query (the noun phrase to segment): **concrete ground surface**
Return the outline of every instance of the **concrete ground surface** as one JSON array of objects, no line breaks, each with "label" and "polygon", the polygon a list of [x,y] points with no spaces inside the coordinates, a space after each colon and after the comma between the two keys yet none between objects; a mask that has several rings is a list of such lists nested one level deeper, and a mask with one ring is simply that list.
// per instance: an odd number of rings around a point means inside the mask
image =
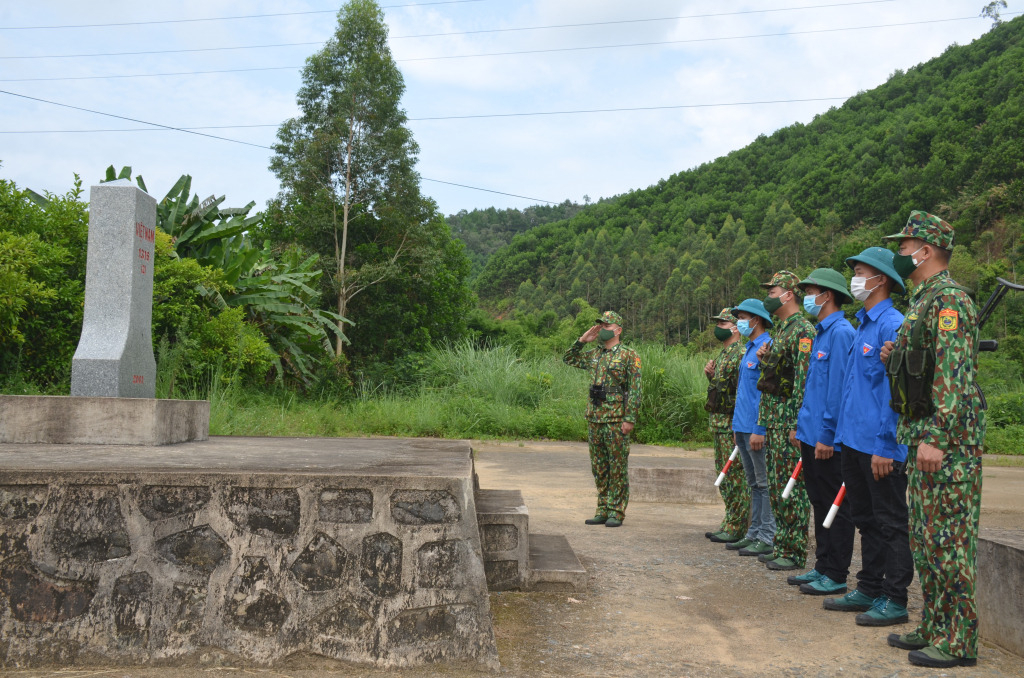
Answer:
[{"label": "concrete ground surface", "polygon": [[[769,572],[753,558],[740,557],[703,538],[704,531],[718,528],[722,507],[634,502],[628,509],[624,527],[613,529],[582,524],[594,511],[594,490],[585,443],[476,441],[477,469],[483,489],[520,489],[529,508],[531,532],[565,534],[591,575],[587,590],[577,593],[497,593],[490,595],[503,676],[900,676],[1024,676],[1024,659],[982,641],[978,666],[942,671],[916,668],[906,660],[906,652],[886,646],[887,633],[910,631],[922,605],[917,579],[911,586],[911,624],[877,630],[855,626],[852,614],[824,611],[819,597],[804,596],[784,582],[788,573]],[[85,677],[248,676],[468,676],[481,674],[455,665],[386,672],[362,667],[341,667],[314,657],[297,657],[272,669],[209,666],[189,669],[129,667],[7,671],[4,675]],[[1016,528],[1024,526],[1024,468],[985,468],[981,527]],[[710,458],[710,452],[633,445],[632,455],[637,463],[677,465],[681,459]],[[859,568],[859,543],[851,571]]]}]

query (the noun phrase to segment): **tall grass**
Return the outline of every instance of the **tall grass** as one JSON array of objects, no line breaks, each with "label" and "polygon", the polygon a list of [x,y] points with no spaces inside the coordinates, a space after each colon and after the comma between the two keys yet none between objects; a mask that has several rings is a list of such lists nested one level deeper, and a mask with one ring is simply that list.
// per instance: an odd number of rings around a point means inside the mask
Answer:
[{"label": "tall grass", "polygon": [[[355,399],[342,403],[304,401],[290,394],[262,395],[218,387],[218,380],[211,380],[211,433],[226,435],[385,435],[466,438],[508,438],[586,440],[586,424],[583,418],[589,381],[586,372],[566,366],[558,355],[522,356],[509,346],[482,348],[464,343],[432,350],[419,373],[414,386],[397,389],[386,383],[359,383]],[[643,400],[635,440],[646,443],[674,443],[707,439],[706,416],[702,408],[706,385],[702,372],[704,357],[687,355],[683,350],[651,345],[637,347],[643,366]]]}]

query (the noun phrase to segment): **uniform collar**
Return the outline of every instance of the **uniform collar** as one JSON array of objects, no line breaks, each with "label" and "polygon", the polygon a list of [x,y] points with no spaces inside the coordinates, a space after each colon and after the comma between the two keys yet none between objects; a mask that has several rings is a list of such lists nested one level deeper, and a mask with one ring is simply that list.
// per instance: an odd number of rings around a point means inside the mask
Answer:
[{"label": "uniform collar", "polygon": [[824,319],[818,322],[816,326],[817,331],[820,333],[829,328],[836,322],[843,318],[844,314],[840,309],[830,314]]},{"label": "uniform collar", "polygon": [[924,281],[914,289],[913,295],[911,301],[915,301],[925,292],[942,282],[950,279],[950,275],[948,269],[945,269],[933,275]]},{"label": "uniform collar", "polygon": [[859,321],[863,323],[865,317],[866,317],[873,321],[877,320],[880,315],[886,310],[894,306],[893,302],[891,298],[886,298],[876,304],[869,310],[862,308],[857,311],[856,315]]}]

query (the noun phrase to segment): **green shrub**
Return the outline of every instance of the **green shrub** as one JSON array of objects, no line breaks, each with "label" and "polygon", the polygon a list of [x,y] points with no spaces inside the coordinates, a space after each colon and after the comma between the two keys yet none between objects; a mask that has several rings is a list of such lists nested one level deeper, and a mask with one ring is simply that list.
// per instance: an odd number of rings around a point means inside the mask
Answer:
[{"label": "green shrub", "polygon": [[1024,455],[1024,425],[1012,425],[1001,428],[989,427],[986,432],[985,445],[985,451],[990,454],[1013,455]]}]

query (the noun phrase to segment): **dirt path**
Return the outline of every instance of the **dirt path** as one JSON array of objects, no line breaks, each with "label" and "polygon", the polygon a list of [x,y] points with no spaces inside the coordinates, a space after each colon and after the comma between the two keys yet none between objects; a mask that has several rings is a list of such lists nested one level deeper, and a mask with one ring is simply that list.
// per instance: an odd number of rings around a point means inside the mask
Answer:
[{"label": "dirt path", "polygon": [[[823,611],[820,598],[805,596],[785,584],[786,573],[771,573],[752,558],[741,558],[702,537],[721,520],[721,507],[644,503],[631,503],[625,525],[617,530],[582,524],[593,513],[594,493],[585,443],[475,443],[478,473],[484,489],[521,489],[529,509],[531,532],[565,534],[590,573],[589,589],[579,594],[497,593],[491,597],[503,676],[625,676],[634,677],[701,676],[1024,676],[1024,659],[983,643],[978,667],[947,672],[915,669],[906,661],[906,653],[886,646],[885,637],[893,629],[871,630],[854,625],[853,615]],[[189,670],[187,675],[292,677],[335,676],[480,676],[455,666],[388,672],[355,667],[345,670],[317,659],[297,658],[293,663],[270,670],[209,667]],[[1024,468],[988,468],[985,472],[981,525],[991,527],[1024,527]],[[14,671],[13,676],[167,677],[183,675],[180,670],[115,668],[110,670]],[[632,455],[650,463],[682,457],[710,457],[709,452],[636,445]],[[920,596],[915,579],[910,602],[912,619],[920,612]]]}]

